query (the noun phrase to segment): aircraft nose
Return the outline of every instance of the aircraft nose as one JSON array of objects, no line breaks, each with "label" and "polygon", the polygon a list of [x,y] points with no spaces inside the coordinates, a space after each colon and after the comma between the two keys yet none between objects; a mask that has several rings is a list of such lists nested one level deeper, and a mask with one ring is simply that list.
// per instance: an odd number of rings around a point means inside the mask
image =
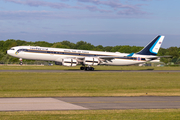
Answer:
[{"label": "aircraft nose", "polygon": [[7,49],[6,54],[10,54],[10,51],[8,50]]}]

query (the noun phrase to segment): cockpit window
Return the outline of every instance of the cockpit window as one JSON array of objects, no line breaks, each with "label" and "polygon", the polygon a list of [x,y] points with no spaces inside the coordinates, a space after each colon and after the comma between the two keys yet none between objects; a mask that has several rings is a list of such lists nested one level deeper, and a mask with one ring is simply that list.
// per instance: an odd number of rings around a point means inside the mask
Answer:
[{"label": "cockpit window", "polygon": [[16,50],[13,48],[9,49],[12,50]]}]

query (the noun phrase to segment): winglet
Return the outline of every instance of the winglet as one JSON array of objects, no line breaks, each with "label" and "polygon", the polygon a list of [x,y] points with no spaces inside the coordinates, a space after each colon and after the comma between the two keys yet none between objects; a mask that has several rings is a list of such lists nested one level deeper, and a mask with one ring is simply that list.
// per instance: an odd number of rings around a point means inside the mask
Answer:
[{"label": "winglet", "polygon": [[147,55],[157,55],[158,52],[161,46],[165,36],[162,36],[160,35],[158,36],[153,40],[139,52],[136,54]]}]

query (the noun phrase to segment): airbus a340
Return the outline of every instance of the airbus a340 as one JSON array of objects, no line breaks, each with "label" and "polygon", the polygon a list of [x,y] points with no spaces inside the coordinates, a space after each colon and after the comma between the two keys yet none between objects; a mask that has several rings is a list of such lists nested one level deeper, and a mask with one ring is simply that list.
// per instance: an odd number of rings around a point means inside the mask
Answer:
[{"label": "airbus a340", "polygon": [[37,46],[19,46],[13,47],[9,50],[6,53],[14,57],[20,58],[21,62],[19,63],[22,64],[22,59],[36,60],[53,61],[57,62],[62,63],[63,66],[75,66],[79,64],[83,65],[79,69],[84,70],[90,71],[89,70],[93,71],[95,69],[91,66],[104,65],[115,65],[119,66],[128,65],[140,64],[149,61],[157,60],[161,57],[160,56],[156,56],[162,44],[164,37],[164,36],[159,35],[143,48],[140,52],[136,53],[130,53],[108,52],[95,51],[85,50],[70,49],[58,48],[41,47]]}]

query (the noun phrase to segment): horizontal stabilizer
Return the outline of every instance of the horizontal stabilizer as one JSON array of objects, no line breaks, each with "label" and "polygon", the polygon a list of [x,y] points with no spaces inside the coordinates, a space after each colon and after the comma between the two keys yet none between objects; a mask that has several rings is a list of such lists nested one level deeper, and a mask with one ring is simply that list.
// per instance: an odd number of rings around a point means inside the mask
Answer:
[{"label": "horizontal stabilizer", "polygon": [[161,56],[149,57],[147,59],[155,60],[161,58],[172,58],[172,56],[168,55],[166,56]]}]

